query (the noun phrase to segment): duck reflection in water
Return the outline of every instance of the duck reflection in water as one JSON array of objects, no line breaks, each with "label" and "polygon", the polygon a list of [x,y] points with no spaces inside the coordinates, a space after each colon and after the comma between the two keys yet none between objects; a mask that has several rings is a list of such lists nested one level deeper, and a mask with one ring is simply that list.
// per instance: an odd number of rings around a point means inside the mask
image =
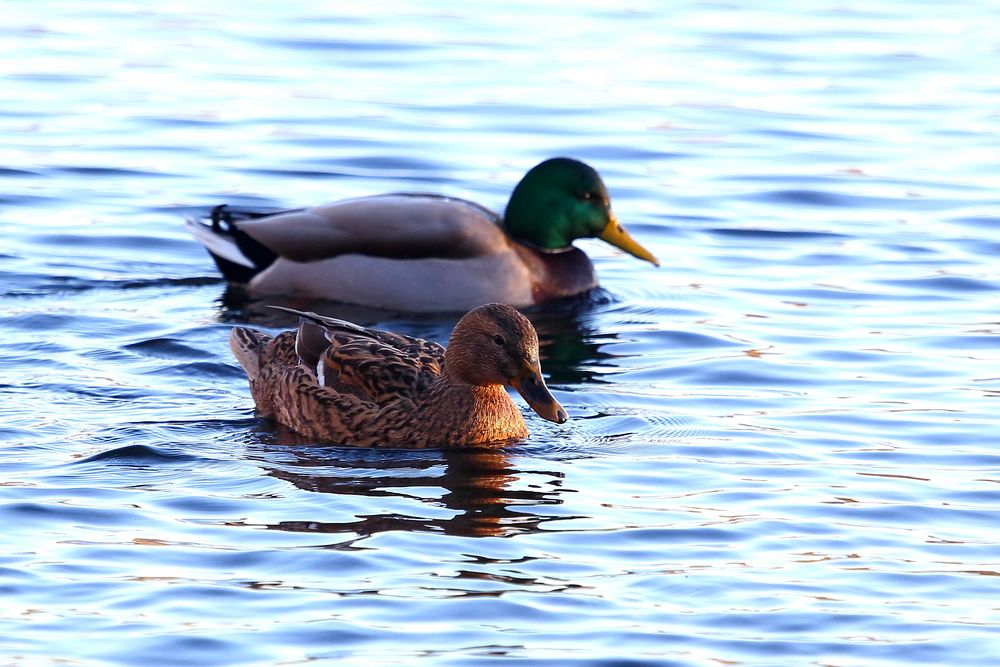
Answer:
[{"label": "duck reflection in water", "polygon": [[615,370],[617,356],[601,350],[601,346],[613,342],[620,337],[617,333],[603,331],[599,333],[592,323],[594,305],[607,300],[602,290],[597,290],[586,298],[567,300],[558,307],[525,313],[535,328],[539,339],[540,355],[544,361],[550,384],[558,385],[584,385],[607,382],[601,376]]},{"label": "duck reflection in water", "polygon": [[[413,515],[394,513],[360,515],[353,521],[330,522],[321,520],[284,521],[266,526],[274,530],[354,535],[350,539],[329,546],[340,548],[349,547],[358,538],[389,531],[440,532],[451,535],[478,537],[500,537],[539,531],[546,521],[571,519],[565,515],[549,516],[532,512],[531,507],[562,504],[560,496],[565,490],[561,473],[541,470],[522,470],[512,466],[510,450],[483,448],[409,451],[295,447],[284,451],[294,456],[294,461],[287,463],[262,462],[270,476],[286,481],[303,490],[347,496],[391,496],[412,501],[417,510],[427,508],[426,515],[416,510]],[[441,507],[456,511],[453,517],[441,518]],[[528,489],[522,480],[529,475],[532,481]],[[428,495],[430,488],[441,492]]]}]

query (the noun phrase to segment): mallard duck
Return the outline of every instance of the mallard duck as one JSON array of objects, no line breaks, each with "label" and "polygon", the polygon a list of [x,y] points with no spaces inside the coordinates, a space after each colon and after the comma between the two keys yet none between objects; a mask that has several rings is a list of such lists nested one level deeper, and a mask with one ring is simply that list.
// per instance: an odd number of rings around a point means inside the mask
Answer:
[{"label": "mallard duck", "polygon": [[251,391],[259,414],[276,420],[307,437],[344,445],[405,447],[466,446],[525,438],[528,434],[525,421],[503,385],[513,386],[539,416],[559,424],[568,420],[567,413],[546,388],[539,365],[537,335],[531,323],[513,307],[501,304],[486,304],[467,313],[454,328],[447,349],[434,342],[360,326],[340,319],[274,306],[300,316],[299,328],[273,337],[250,328],[235,327],[229,339],[231,349],[248,376]]},{"label": "mallard duck", "polygon": [[246,284],[250,294],[278,294],[315,298],[404,311],[464,311],[491,301],[524,307],[588,291],[599,284],[587,254],[571,245],[576,238],[597,237],[658,267],[658,260],[627,233],[613,214],[607,190],[596,170],[572,158],[551,158],[532,168],[514,188],[503,217],[471,201],[430,194],[389,194],[350,199],[316,207],[267,214],[216,207],[208,221],[188,219],[187,228],[205,246],[228,281]]}]

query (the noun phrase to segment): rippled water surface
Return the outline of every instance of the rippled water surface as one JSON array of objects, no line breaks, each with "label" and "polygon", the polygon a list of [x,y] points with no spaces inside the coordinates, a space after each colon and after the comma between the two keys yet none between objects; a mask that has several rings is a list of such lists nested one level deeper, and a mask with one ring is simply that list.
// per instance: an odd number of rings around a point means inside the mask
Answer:
[{"label": "rippled water surface", "polygon": [[[996,665],[1000,656],[1000,419],[1000,197],[997,186],[999,14],[990,2],[601,2],[511,3],[198,3],[63,2],[5,3],[0,45],[4,101],[0,109],[0,522],[0,663],[17,665],[73,664],[770,665]],[[289,324],[229,290],[180,220],[220,202],[282,208],[392,190],[442,191],[502,209],[512,186],[528,167],[553,154],[584,158],[604,175],[622,222],[665,263],[659,270],[586,240],[604,288],[588,298],[530,313],[543,339],[543,369],[573,420],[559,427],[527,414],[533,434],[524,444],[493,452],[367,451],[297,442],[254,415],[246,381],[225,344],[233,322],[278,328]],[[327,305],[326,312],[443,341],[456,316],[415,316]]]}]

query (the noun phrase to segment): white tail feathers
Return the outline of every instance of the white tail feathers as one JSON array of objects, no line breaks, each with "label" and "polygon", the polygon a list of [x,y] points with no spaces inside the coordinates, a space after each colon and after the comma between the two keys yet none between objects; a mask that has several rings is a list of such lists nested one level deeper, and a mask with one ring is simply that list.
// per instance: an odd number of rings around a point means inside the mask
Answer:
[{"label": "white tail feathers", "polygon": [[256,268],[254,263],[243,254],[231,237],[216,232],[209,226],[189,217],[185,221],[185,227],[192,236],[214,255],[239,265],[252,269]]}]

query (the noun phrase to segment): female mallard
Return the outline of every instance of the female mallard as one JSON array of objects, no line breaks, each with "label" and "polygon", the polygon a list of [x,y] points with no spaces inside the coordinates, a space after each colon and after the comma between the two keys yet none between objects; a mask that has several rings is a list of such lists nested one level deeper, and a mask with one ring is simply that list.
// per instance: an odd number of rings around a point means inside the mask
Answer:
[{"label": "female mallard", "polygon": [[537,334],[529,321],[514,308],[500,304],[486,304],[467,313],[456,325],[446,349],[435,342],[358,326],[345,321],[285,308],[280,309],[300,315],[299,329],[272,337],[249,328],[233,328],[229,341],[234,354],[246,372],[259,415],[275,419],[305,436],[345,445],[405,447],[466,446],[523,438],[529,434],[523,418],[503,386],[512,385],[539,416],[561,424],[569,417],[546,387],[539,367]]},{"label": "female mallard", "polygon": [[598,173],[586,164],[569,158],[551,158],[532,168],[514,188],[503,218],[476,203],[437,195],[421,194],[389,194],[352,199],[307,209],[266,214],[230,211],[224,205],[213,210],[210,223],[188,219],[188,229],[208,250],[228,281],[246,283],[251,293],[301,296],[406,311],[463,311],[491,301],[524,307],[588,291],[598,285],[593,266],[584,252],[572,246],[573,239],[596,236],[637,257],[659,265],[655,257],[630,237],[612,213],[608,193]]}]

